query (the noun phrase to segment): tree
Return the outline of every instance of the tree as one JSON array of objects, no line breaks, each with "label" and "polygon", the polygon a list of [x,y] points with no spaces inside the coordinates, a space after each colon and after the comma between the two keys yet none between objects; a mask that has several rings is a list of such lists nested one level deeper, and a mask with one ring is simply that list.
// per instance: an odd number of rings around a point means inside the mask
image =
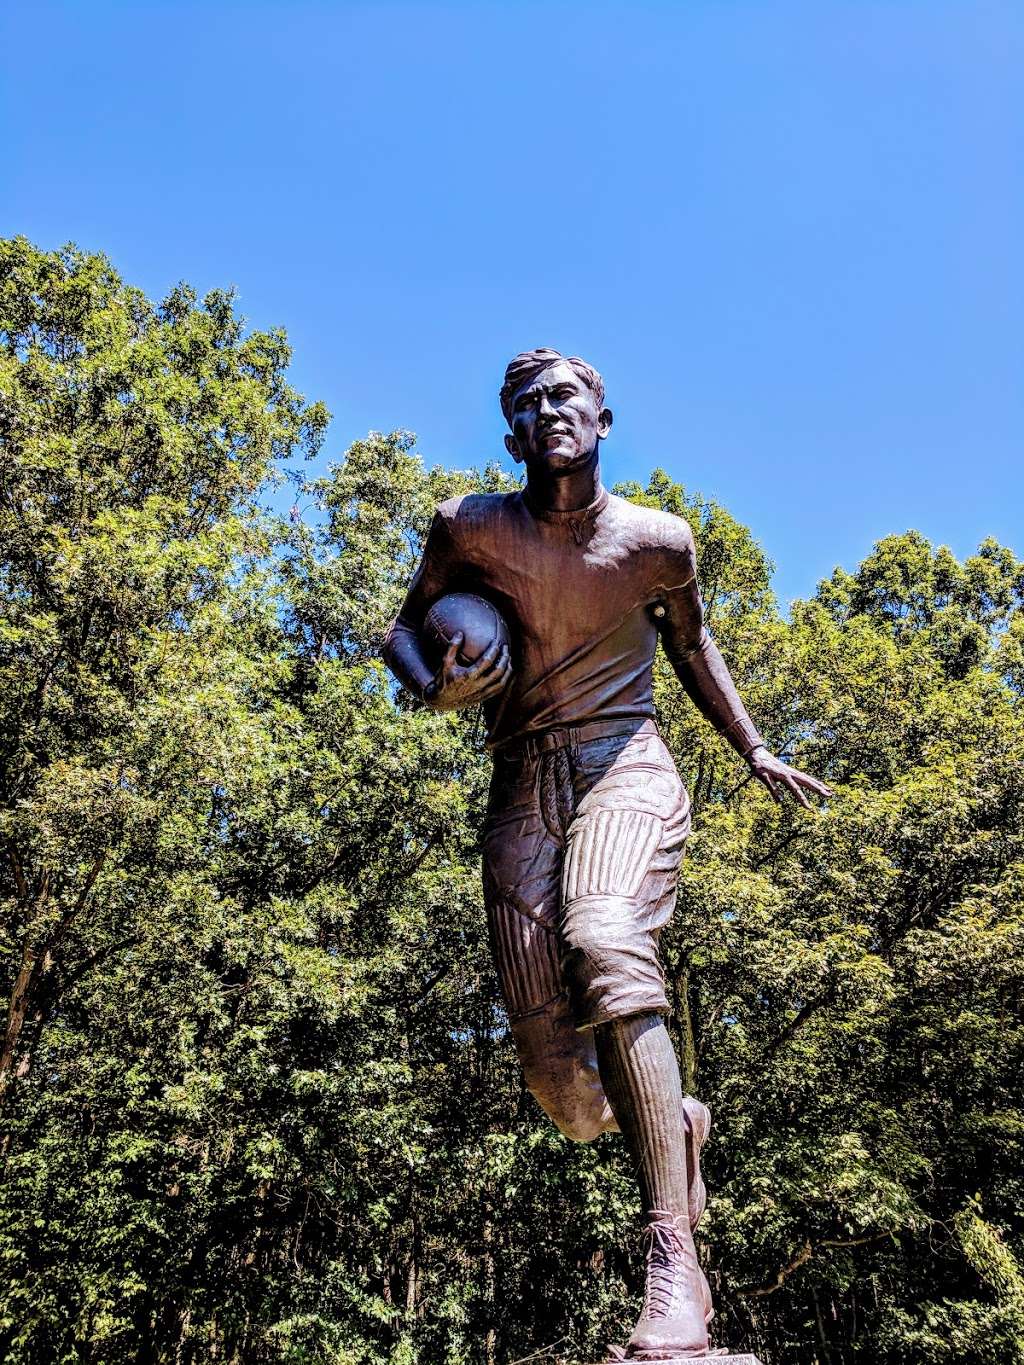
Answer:
[{"label": "tree", "polygon": [[[407,433],[371,433],[317,480],[293,470],[301,516],[283,523],[260,507],[277,468],[318,446],[326,416],[287,387],[284,336],[246,333],[226,294],[199,301],[182,286],[159,308],[123,284],[104,259],[10,241],[0,253],[0,668],[1,977],[8,1003],[0,1196],[0,1357],[11,1362],[481,1362],[516,1359],[549,1346],[548,1359],[588,1360],[632,1319],[636,1212],[620,1142],[573,1145],[551,1129],[522,1087],[489,959],[479,887],[477,838],[489,771],[474,715],[431,715],[396,691],[377,656],[437,501],[460,491],[511,487],[502,470],[427,470]],[[1022,1031],[1024,839],[1024,572],[1012,552],[989,541],[963,563],[913,533],[889,538],[782,618],[764,553],[728,512],[658,473],[623,493],[688,516],[695,528],[711,625],[768,740],[838,788],[820,815],[773,807],[658,665],[659,720],[694,798],[695,822],[676,917],[664,942],[686,1083],[713,1106],[706,1246],[724,1315],[719,1339],[759,1349],[768,1365],[993,1365],[1022,1359]]]},{"label": "tree", "polygon": [[0,1062],[0,1096],[7,1088],[15,1065],[28,1068],[33,1042],[66,985],[132,936],[138,918],[163,912],[179,854],[163,830],[183,814],[175,766],[188,751],[157,753],[160,703],[200,655],[237,562],[259,547],[253,499],[275,461],[302,444],[314,451],[326,416],[320,409],[306,409],[282,379],[289,355],[282,334],[243,335],[228,294],[212,292],[199,307],[192,291],[180,286],[158,309],[123,285],[105,259],[72,251],[45,255],[20,238],[0,247],[0,319],[3,463],[0,467],[0,580],[5,608],[0,650],[3,839],[11,881],[5,942],[19,947]]}]

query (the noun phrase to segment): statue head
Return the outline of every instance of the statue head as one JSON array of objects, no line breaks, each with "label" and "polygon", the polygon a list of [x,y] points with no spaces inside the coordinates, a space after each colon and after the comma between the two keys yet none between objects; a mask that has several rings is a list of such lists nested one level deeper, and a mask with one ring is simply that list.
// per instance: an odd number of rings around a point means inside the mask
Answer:
[{"label": "statue head", "polygon": [[596,455],[598,442],[608,435],[614,416],[604,404],[604,383],[599,373],[579,357],[565,357],[548,347],[517,354],[507,367],[500,395],[501,408],[511,430],[505,438],[506,447],[514,459],[542,467],[548,474],[571,473]]}]

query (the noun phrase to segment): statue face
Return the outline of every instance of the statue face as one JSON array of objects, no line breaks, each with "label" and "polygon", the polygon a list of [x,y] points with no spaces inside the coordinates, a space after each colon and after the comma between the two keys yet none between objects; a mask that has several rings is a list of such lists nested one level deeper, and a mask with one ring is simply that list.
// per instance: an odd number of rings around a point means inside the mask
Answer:
[{"label": "statue face", "polygon": [[528,467],[537,465],[551,474],[568,473],[582,466],[593,456],[599,440],[604,438],[611,426],[612,414],[607,408],[599,409],[594,394],[567,363],[559,362],[547,368],[517,391],[512,402],[512,433],[505,438],[507,447],[515,459],[525,461]]}]

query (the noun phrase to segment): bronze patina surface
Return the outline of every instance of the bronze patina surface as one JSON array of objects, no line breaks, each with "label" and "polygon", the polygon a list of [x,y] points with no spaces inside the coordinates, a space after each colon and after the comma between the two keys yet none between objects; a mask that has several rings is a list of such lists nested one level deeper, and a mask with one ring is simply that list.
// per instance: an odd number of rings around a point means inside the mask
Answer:
[{"label": "bronze patina surface", "polygon": [[[712,1353],[707,1330],[714,1311],[692,1238],[707,1201],[698,1158],[711,1123],[707,1108],[681,1091],[679,1068],[664,1020],[669,1009],[657,940],[675,902],[677,872],[689,829],[690,801],[656,726],[651,673],[659,640],[683,689],[777,800],[830,794],[827,787],[767,751],[704,624],[693,536],[684,519],[609,495],[600,482],[599,447],[613,425],[600,374],[582,360],[540,348],[510,362],[500,396],[509,453],[527,468],[522,492],[459,497],[439,506],[401,612],[390,629],[384,657],[403,685],[437,710],[483,704],[494,768],[484,832],[484,890],[495,962],[527,1085],[548,1116],[570,1138],[587,1142],[606,1130],[620,1130],[635,1164],[645,1221],[646,1289],[640,1316],[629,1342],[611,1353],[614,1360],[665,1362],[713,1354],[719,1364],[752,1365],[754,1356]],[[497,606],[510,630],[510,645],[495,640],[474,663],[459,663],[457,635],[437,669],[430,661],[421,632],[430,606],[451,592],[476,593]]]}]

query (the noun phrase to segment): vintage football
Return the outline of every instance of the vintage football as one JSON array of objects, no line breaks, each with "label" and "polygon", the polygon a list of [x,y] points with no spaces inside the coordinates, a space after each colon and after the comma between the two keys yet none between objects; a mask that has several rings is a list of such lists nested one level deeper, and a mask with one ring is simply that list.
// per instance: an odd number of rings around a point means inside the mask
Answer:
[{"label": "vintage football", "polygon": [[492,604],[483,598],[471,593],[452,593],[435,602],[428,611],[424,623],[424,633],[429,647],[436,655],[438,664],[454,636],[461,632],[464,638],[458,654],[458,662],[464,666],[475,662],[496,638],[503,645],[509,644],[509,632],[504,618]]}]

